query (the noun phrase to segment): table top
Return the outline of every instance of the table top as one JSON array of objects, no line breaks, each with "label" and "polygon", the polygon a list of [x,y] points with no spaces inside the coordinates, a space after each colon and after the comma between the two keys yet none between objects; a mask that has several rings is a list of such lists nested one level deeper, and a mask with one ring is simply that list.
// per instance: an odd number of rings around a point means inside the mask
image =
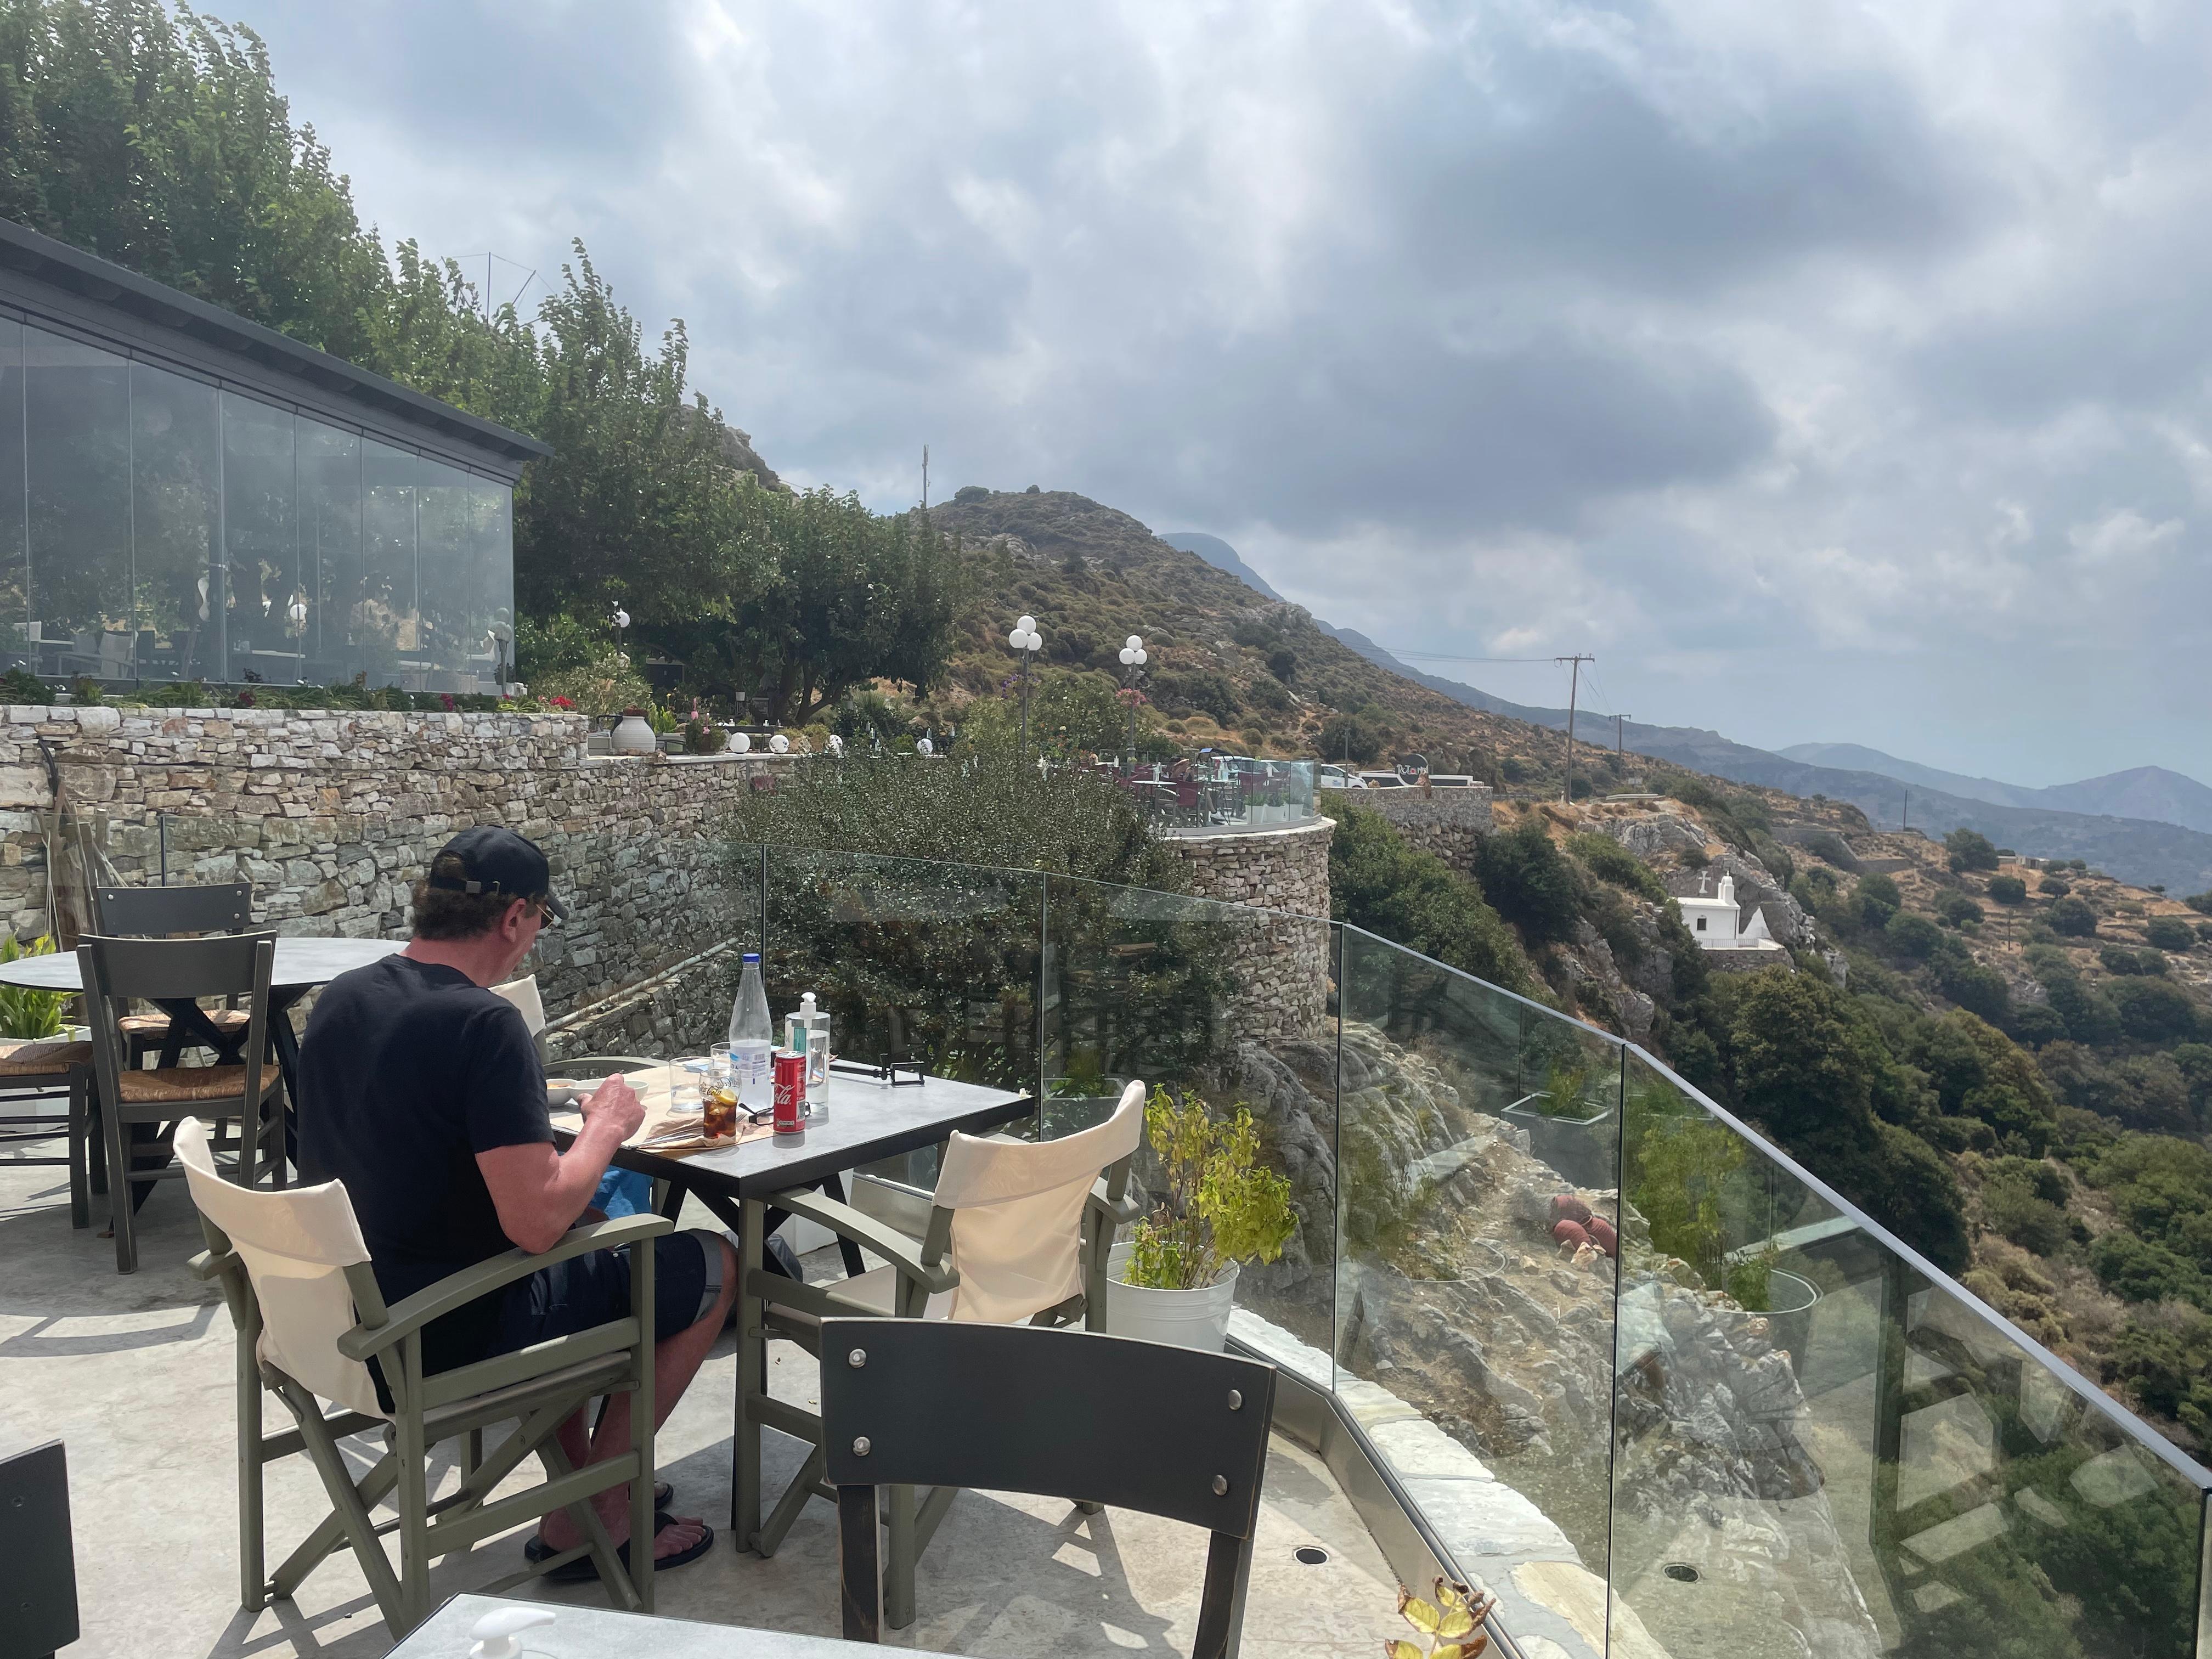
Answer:
[{"label": "table top", "polygon": [[893,1086],[833,1071],[830,1079],[827,1121],[811,1122],[797,1136],[760,1136],[730,1148],[670,1158],[632,1148],[623,1149],[616,1162],[690,1188],[715,1190],[743,1200],[762,1197],[883,1158],[935,1144],[956,1129],[981,1133],[1035,1111],[1032,1097],[1018,1091],[934,1077]]},{"label": "table top", "polygon": [[[404,947],[404,940],[312,937],[276,939],[272,967],[271,988],[300,988],[323,984],[343,973],[375,962]],[[0,984],[49,991],[79,993],[83,989],[77,957],[73,951],[26,957],[0,964]]]},{"label": "table top", "polygon": [[472,1644],[471,1627],[486,1614],[503,1608],[524,1607],[551,1612],[555,1620],[519,1632],[525,1652],[549,1659],[859,1659],[861,1655],[881,1655],[883,1648],[831,1638],[737,1626],[720,1626],[613,1611],[604,1607],[532,1602],[475,1595],[455,1595],[391,1652],[391,1659],[465,1659]]}]

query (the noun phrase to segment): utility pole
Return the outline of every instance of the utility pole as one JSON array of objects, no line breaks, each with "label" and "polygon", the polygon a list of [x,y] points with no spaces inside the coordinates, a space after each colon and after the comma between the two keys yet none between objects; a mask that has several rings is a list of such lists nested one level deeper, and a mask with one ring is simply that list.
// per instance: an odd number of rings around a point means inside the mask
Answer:
[{"label": "utility pole", "polygon": [[1625,714],[1616,714],[1616,761],[1625,763]]},{"label": "utility pole", "polygon": [[1555,658],[1555,661],[1566,662],[1571,665],[1570,719],[1566,730],[1565,775],[1564,803],[1571,807],[1572,799],[1571,789],[1573,771],[1575,719],[1577,703],[1579,665],[1585,661],[1594,661],[1594,657],[1582,654]]},{"label": "utility pole", "polygon": [[926,514],[927,506],[928,454],[928,447],[925,444],[922,448],[921,478],[921,508]]},{"label": "utility pole", "polygon": [[1901,787],[1901,793],[1903,799],[1901,813],[1901,834],[1909,830],[1909,787]]}]

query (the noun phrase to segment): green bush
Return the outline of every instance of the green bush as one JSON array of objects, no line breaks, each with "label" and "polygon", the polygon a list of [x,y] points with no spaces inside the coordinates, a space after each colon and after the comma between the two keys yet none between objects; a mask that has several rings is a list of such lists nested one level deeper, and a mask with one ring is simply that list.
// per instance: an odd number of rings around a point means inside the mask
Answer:
[{"label": "green bush", "polygon": [[2040,892],[2055,899],[2066,896],[2072,890],[2069,883],[2056,874],[2045,873],[2040,877],[2037,887]]},{"label": "green bush", "polygon": [[2187,896],[2183,902],[2191,908],[2203,914],[2212,915],[2212,890]]},{"label": "green bush", "polygon": [[2065,1037],[2069,1030],[2064,1019],[2056,1010],[2044,1004],[2032,1004],[2015,1011],[2008,1032],[2016,1042],[2036,1049]]},{"label": "green bush", "polygon": [[1938,895],[1934,906],[1937,916],[1946,926],[1954,928],[1980,921],[1983,914],[1979,904],[1966,894],[1948,891]]},{"label": "green bush", "polygon": [[[62,1012],[68,998],[64,994],[0,985],[0,1038],[30,1041],[58,1036],[63,1030]],[[42,935],[26,946],[10,934],[0,935],[0,963],[52,953],[56,947],[52,938]]]},{"label": "green bush", "polygon": [[1914,959],[1928,959],[1942,942],[1943,935],[1935,923],[1919,914],[1900,910],[1892,915],[1884,930],[1887,939],[1891,948],[1900,955]]},{"label": "green bush", "polygon": [[2185,991],[2161,978],[2135,977],[2112,981],[2110,994],[2118,1010],[2121,1029],[2130,1036],[2142,1042],[2160,1043],[2194,1036],[2200,1027],[2196,1003]]},{"label": "green bush", "polygon": [[1651,901],[1664,903],[1669,896],[1662,882],[1639,858],[1610,837],[1594,832],[1583,832],[1571,838],[1567,848],[1597,877]]},{"label": "green bush", "polygon": [[1991,1181],[1983,1189],[1981,1208],[1985,1224],[2013,1243],[2040,1256],[2056,1256],[2061,1253],[2069,1237],[2067,1218],[2063,1208],[2012,1181]]},{"label": "green bush", "polygon": [[566,699],[580,712],[599,719],[619,714],[629,708],[651,708],[654,704],[650,687],[632,665],[627,654],[608,650],[586,665],[550,672],[531,684],[532,696],[546,700]]},{"label": "green bush", "polygon": [[[2133,948],[2114,944],[2108,944],[2100,947],[2098,953],[2100,964],[2107,973],[2118,975],[2136,975],[2145,971],[2137,952]],[[2163,973],[2163,958],[2159,958],[2160,966],[2152,971]]]},{"label": "green bush", "polygon": [[1486,897],[1500,915],[1520,927],[1524,937],[1534,942],[1558,942],[1571,937],[1580,909],[1573,870],[1549,838],[1541,817],[1531,814],[1511,831],[1484,836],[1478,842],[1474,871]]},{"label": "green bush", "polygon": [[1948,833],[1944,839],[1949,868],[1954,872],[1972,871],[1995,871],[2000,863],[1996,848],[1987,837],[1974,830],[1962,827]]},{"label": "green bush", "polygon": [[1884,928],[1892,916],[1901,908],[1903,900],[1896,882],[1888,875],[1878,872],[1862,876],[1855,884],[1852,897],[1853,908],[1861,925],[1871,928]]},{"label": "green bush", "polygon": [[2046,918],[2051,927],[2060,934],[2074,937],[2093,937],[2097,930],[2097,914],[2086,902],[2077,896],[2068,896],[2058,899],[2051,905]]},{"label": "green bush", "polygon": [[1335,919],[1362,928],[1486,981],[1526,993],[1533,979],[1517,942],[1476,881],[1434,854],[1411,844],[1382,813],[1337,791],[1325,797],[1324,809],[1337,823],[1329,851],[1329,879]]},{"label": "green bush", "polygon": [[2116,1229],[2099,1236],[2088,1249],[2089,1265],[2100,1281],[2115,1294],[2128,1301],[2149,1302],[2179,1299],[2203,1304],[2207,1299],[2206,1281],[2193,1264],[2161,1245]]},{"label": "green bush", "polygon": [[2196,942],[2196,934],[2191,926],[2177,917],[2160,915],[2150,919],[2145,925],[2146,939],[2150,945],[2162,951],[2185,952],[2192,949]]},{"label": "green bush", "polygon": [[2000,875],[1991,877],[1987,884],[1987,893],[1993,902],[2008,906],[2018,905],[2026,902],[2027,891],[2025,881],[2018,877]]},{"label": "green bush", "polygon": [[962,762],[926,761],[913,757],[809,760],[785,775],[775,790],[742,795],[732,807],[726,831],[734,842],[787,848],[862,853],[1059,873],[1175,892],[1188,886],[1188,865],[1150,834],[1143,817],[1124,792],[1109,780],[1067,768],[1042,777],[1009,750],[987,750]]}]

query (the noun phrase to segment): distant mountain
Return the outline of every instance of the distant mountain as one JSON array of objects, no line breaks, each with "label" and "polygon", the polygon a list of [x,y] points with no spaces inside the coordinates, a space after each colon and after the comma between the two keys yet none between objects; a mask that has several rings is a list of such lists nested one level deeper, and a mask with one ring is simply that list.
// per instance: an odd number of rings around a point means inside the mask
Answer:
[{"label": "distant mountain", "polygon": [[1772,751],[1788,759],[1832,769],[1874,773],[1913,785],[1998,805],[2032,805],[2038,790],[1990,779],[1961,775],[1907,761],[1860,744],[1844,743],[1808,743]]},{"label": "distant mountain", "polygon": [[[1877,827],[1893,828],[1905,821],[1905,793],[1890,766],[1909,769],[1909,825],[1936,837],[1964,825],[2027,856],[2082,860],[2122,880],[2142,885],[2163,884],[2178,895],[2212,890],[2212,793],[2179,775],[2152,768],[2040,791],[1938,771],[1851,744],[1801,745],[1795,753],[1774,753],[1739,744],[1708,729],[1653,726],[1630,720],[1618,733],[1628,750],[1693,770],[1806,797],[1819,794],[1856,805]],[[1335,629],[1316,620],[1316,625],[1373,663],[1476,709],[1559,731],[1567,727],[1568,710],[1519,704],[1406,665],[1355,630]],[[2141,800],[2180,805],[2179,785],[2206,797],[2201,826],[2075,802],[2120,799],[2131,780]],[[1575,731],[1581,740],[1608,748],[1617,735],[1612,718],[1587,710],[1578,713]],[[1816,764],[1798,757],[1807,747],[1860,764]],[[2013,795],[2014,800],[1995,800],[1967,791],[1967,785]]]},{"label": "distant mountain", "polygon": [[1803,744],[1776,751],[1784,757],[1821,766],[1875,773],[1914,785],[1998,805],[2158,821],[2212,834],[2212,789],[2185,775],[2156,766],[2142,767],[2072,783],[2037,788],[1942,771],[1854,744]]},{"label": "distant mountain", "polygon": [[1261,576],[1243,561],[1233,547],[1219,538],[1204,532],[1182,532],[1163,534],[1157,538],[1170,546],[1195,555],[1214,567],[1233,576],[1269,599],[1281,602],[1281,597]]}]

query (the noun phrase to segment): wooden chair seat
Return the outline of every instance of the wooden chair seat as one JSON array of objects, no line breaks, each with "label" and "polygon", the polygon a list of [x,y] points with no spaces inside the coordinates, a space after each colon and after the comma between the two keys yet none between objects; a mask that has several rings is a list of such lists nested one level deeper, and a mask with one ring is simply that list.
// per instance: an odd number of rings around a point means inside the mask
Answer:
[{"label": "wooden chair seat", "polygon": [[71,1068],[93,1065],[93,1048],[89,1042],[71,1042],[65,1039],[45,1039],[9,1045],[7,1053],[0,1054],[0,1077],[50,1077],[64,1075]]},{"label": "wooden chair seat", "polygon": [[[197,1067],[174,1067],[120,1071],[116,1079],[118,1098],[126,1105],[165,1103],[195,1103],[240,1098],[246,1088],[246,1068],[241,1066]],[[272,1066],[261,1074],[261,1093],[265,1099],[281,1085],[281,1073]]]},{"label": "wooden chair seat", "polygon": [[[172,1023],[170,1016],[164,1012],[127,1015],[117,1022],[118,1028],[127,1037],[152,1039],[157,1042],[167,1036]],[[224,1008],[203,1010],[204,1016],[220,1031],[228,1034],[245,1030],[250,1020],[250,1012],[243,1010]]]}]

